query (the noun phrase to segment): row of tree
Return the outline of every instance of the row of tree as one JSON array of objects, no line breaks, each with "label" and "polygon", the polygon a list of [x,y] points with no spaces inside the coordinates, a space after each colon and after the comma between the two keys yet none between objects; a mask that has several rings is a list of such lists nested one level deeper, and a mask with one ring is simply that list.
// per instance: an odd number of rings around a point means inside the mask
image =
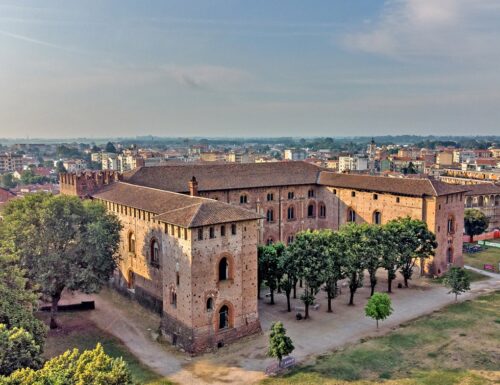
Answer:
[{"label": "row of tree", "polygon": [[347,279],[350,292],[349,304],[353,306],[355,293],[363,284],[364,272],[368,271],[372,296],[377,284],[377,272],[381,267],[387,271],[388,292],[392,292],[392,284],[399,270],[407,287],[417,263],[423,268],[426,259],[432,256],[437,245],[434,234],[428,230],[426,223],[407,217],[393,220],[384,225],[356,224],[349,224],[336,231],[331,230],[305,231],[297,234],[293,243],[286,247],[280,243],[258,247],[258,276],[259,298],[261,285],[265,283],[270,291],[270,303],[274,305],[274,292],[283,290],[286,295],[288,311],[291,311],[291,296],[297,299],[297,285],[303,284],[304,289],[300,298],[305,305],[305,318],[309,317],[309,306],[313,304],[317,295],[321,288],[326,292],[328,300],[328,312],[332,312],[332,300],[338,292],[338,282],[343,279]]}]

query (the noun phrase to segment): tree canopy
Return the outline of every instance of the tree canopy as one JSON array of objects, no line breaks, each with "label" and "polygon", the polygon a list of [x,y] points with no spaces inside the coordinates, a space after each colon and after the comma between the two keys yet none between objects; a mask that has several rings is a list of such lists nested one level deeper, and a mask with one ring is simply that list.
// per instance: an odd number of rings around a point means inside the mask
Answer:
[{"label": "tree canopy", "polygon": [[378,328],[380,320],[384,320],[392,314],[393,310],[391,304],[391,300],[388,294],[384,293],[374,293],[370,298],[367,303],[365,307],[365,314],[369,317],[376,320],[377,329]]},{"label": "tree canopy", "polygon": [[455,294],[455,301],[457,301],[459,295],[469,290],[470,290],[470,279],[469,275],[465,269],[458,267],[452,267],[446,274],[443,281],[446,287],[450,288],[450,293]]},{"label": "tree canopy", "polygon": [[274,322],[271,327],[271,332],[269,337],[269,341],[268,356],[277,358],[279,363],[281,363],[282,358],[290,353],[294,350],[294,346],[292,342],[291,338],[286,335],[286,330],[281,322]]},{"label": "tree canopy", "polygon": [[51,327],[58,327],[55,318],[59,300],[64,289],[81,291],[85,293],[96,293],[108,279],[116,267],[116,260],[121,226],[116,216],[107,212],[101,203],[89,200],[83,201],[76,197],[40,193],[27,196],[23,199],[9,201],[4,210],[4,219],[0,225],[1,245],[4,249],[19,257],[21,265],[26,268],[30,280],[37,285],[42,293],[51,299],[52,305]]},{"label": "tree canopy", "polygon": [[473,237],[473,236],[483,234],[481,233],[485,232],[489,225],[489,218],[483,213],[479,210],[475,209],[466,209],[464,212],[464,229],[466,234],[471,237],[471,242]]}]

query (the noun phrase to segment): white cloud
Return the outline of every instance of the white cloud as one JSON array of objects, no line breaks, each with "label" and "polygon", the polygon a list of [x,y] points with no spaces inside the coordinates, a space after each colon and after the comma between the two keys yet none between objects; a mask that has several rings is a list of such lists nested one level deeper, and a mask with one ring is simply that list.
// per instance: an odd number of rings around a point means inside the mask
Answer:
[{"label": "white cloud", "polygon": [[364,31],[351,33],[343,37],[342,42],[349,49],[376,54],[380,54],[403,58],[423,56],[473,58],[484,56],[497,58],[500,54],[500,26],[498,22],[500,15],[500,3],[495,0],[387,0],[378,21],[364,26]]}]

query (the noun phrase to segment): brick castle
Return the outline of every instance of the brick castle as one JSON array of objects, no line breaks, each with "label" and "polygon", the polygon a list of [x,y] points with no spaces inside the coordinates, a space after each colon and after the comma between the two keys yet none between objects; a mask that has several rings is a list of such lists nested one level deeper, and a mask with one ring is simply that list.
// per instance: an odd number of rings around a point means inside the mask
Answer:
[{"label": "brick castle", "polygon": [[347,222],[383,224],[392,219],[407,216],[424,221],[436,235],[438,246],[434,256],[424,268],[426,272],[439,275],[445,272],[450,265],[463,265],[462,246],[464,199],[466,188],[429,179],[396,178],[334,173],[304,162],[276,162],[278,163],[187,165],[144,167],[122,174],[111,171],[61,175],[61,193],[102,201],[122,222],[119,269],[116,273],[115,284],[145,305],[162,314],[162,332],[169,341],[192,353],[198,353],[260,331],[257,297],[257,244],[277,242],[290,243],[298,231],[309,229],[338,228]]}]

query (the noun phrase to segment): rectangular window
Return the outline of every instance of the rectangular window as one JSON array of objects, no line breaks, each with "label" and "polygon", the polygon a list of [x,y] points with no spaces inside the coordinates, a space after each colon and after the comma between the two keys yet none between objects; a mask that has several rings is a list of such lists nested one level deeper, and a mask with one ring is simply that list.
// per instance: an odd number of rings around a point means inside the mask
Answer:
[{"label": "rectangular window", "polygon": [[373,194],[373,198],[374,200],[378,200],[378,194]]},{"label": "rectangular window", "polygon": [[168,225],[166,224],[164,224],[164,233],[167,234],[168,234]]},{"label": "rectangular window", "polygon": [[188,238],[188,232],[186,228],[183,229],[184,236],[184,240],[187,240]]},{"label": "rectangular window", "polygon": [[203,240],[203,228],[198,228],[198,240]]},{"label": "rectangular window", "polygon": [[220,233],[222,237],[225,236],[225,227],[226,226],[222,225],[221,224]]},{"label": "rectangular window", "polygon": [[231,231],[232,235],[236,235],[236,224],[232,224],[231,227]]},{"label": "rectangular window", "polygon": [[355,197],[356,196],[356,192],[354,191],[351,192],[351,197]]},{"label": "rectangular window", "polygon": [[211,239],[215,238],[215,234],[214,227],[210,227],[209,230],[209,238]]},{"label": "rectangular window", "polygon": [[294,193],[295,192],[292,191],[288,192],[288,199],[294,199]]},{"label": "rectangular window", "polygon": [[400,203],[400,197],[396,197],[396,203]]}]

